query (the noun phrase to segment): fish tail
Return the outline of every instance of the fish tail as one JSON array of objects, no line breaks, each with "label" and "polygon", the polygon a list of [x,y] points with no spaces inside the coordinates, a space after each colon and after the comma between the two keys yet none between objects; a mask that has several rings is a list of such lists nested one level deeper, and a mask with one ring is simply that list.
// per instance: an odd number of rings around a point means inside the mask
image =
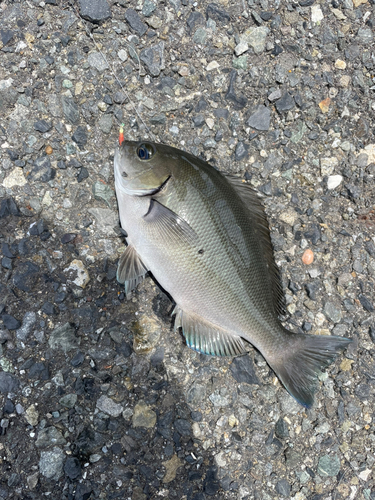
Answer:
[{"label": "fish tail", "polygon": [[317,378],[323,369],[333,362],[337,355],[350,344],[352,340],[344,337],[332,336],[325,336],[301,334],[293,334],[285,329],[287,336],[287,346],[283,356],[270,364],[280,380],[291,395],[302,405],[307,408],[311,407],[314,401],[314,394],[317,388]]}]

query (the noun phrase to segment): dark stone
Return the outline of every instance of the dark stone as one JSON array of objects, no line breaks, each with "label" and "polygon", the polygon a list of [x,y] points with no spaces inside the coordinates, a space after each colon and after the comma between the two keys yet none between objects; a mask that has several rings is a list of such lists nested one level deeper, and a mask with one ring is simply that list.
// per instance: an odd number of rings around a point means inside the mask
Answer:
[{"label": "dark stone", "polygon": [[249,118],[247,122],[248,125],[253,128],[260,131],[264,131],[269,130],[270,125],[271,113],[270,109],[263,105],[259,105],[256,110]]},{"label": "dark stone", "polygon": [[81,167],[81,168],[77,176],[77,182],[79,183],[83,181],[85,179],[89,177],[89,173],[88,171],[85,167]]},{"label": "dark stone", "polygon": [[72,140],[78,145],[80,149],[83,149],[87,142],[87,135],[86,130],[83,126],[78,126],[76,130],[72,136]]},{"label": "dark stone", "polygon": [[272,194],[272,185],[270,180],[269,182],[268,182],[264,184],[259,187],[258,186],[258,190],[262,192],[264,194],[268,196],[271,196]]},{"label": "dark stone", "polygon": [[72,158],[69,162],[68,165],[69,167],[78,168],[82,167],[82,165],[76,158]]},{"label": "dark stone", "polygon": [[200,114],[195,116],[192,119],[195,127],[200,127],[204,125],[205,121],[205,119],[203,115]]},{"label": "dark stone", "polygon": [[50,302],[46,301],[41,308],[41,311],[46,314],[49,315],[57,315],[58,313],[58,311],[55,305]]},{"label": "dark stone", "polygon": [[110,8],[106,0],[79,0],[79,4],[80,12],[81,17],[92,23],[99,23],[104,21],[112,17]]},{"label": "dark stone", "polygon": [[79,483],[76,489],[75,495],[74,496],[74,500],[89,500],[90,497],[93,492],[92,487],[88,484],[83,483]]},{"label": "dark stone", "polygon": [[319,285],[317,283],[313,282],[314,283],[307,283],[305,286],[306,291],[308,296],[310,299],[315,301],[317,299],[317,295],[316,295],[319,289]]},{"label": "dark stone", "polygon": [[40,236],[41,241],[45,241],[51,237],[51,233],[47,229],[41,233]]},{"label": "dark stone", "polygon": [[36,362],[31,366],[29,371],[28,374],[28,378],[35,378],[41,380],[49,380],[50,378],[50,374],[48,365],[47,365],[42,362]]},{"label": "dark stone", "polygon": [[371,392],[371,388],[368,384],[362,383],[360,383],[355,389],[355,394],[360,400],[365,401],[363,400],[368,400]]},{"label": "dark stone", "polygon": [[18,390],[20,383],[16,376],[13,375],[7,372],[0,372],[0,393],[5,394],[11,393],[15,393]]},{"label": "dark stone", "polygon": [[15,411],[15,407],[13,403],[10,399],[7,399],[3,408],[3,412],[9,414],[13,413]]},{"label": "dark stone", "polygon": [[374,326],[370,326],[369,329],[369,335],[373,343],[375,344],[375,328]]},{"label": "dark stone", "polygon": [[283,439],[287,439],[285,438],[289,437],[289,432],[287,424],[284,419],[280,417],[276,423],[275,426],[275,434],[278,438]]},{"label": "dark stone", "polygon": [[12,261],[11,259],[7,257],[3,257],[1,261],[1,264],[3,268],[10,270],[12,269]]},{"label": "dark stone", "polygon": [[215,3],[211,3],[207,6],[206,13],[206,19],[210,18],[221,24],[226,24],[231,21],[230,20],[230,15],[224,10],[220,8],[220,6]]},{"label": "dark stone", "polygon": [[282,53],[283,52],[283,48],[279,45],[275,43],[274,48],[272,52],[272,55],[276,56]]},{"label": "dark stone", "polygon": [[239,161],[247,157],[248,157],[248,146],[243,142],[238,142],[236,146],[235,153],[235,160],[238,161]]},{"label": "dark stone", "polygon": [[147,29],[147,26],[142,22],[140,17],[134,9],[130,8],[126,10],[125,15],[125,19],[133,30],[140,36],[142,36],[146,33]]},{"label": "dark stone", "polygon": [[2,252],[5,258],[6,257],[7,257],[11,259],[15,258],[15,256],[11,251],[8,243],[3,243],[2,246]]},{"label": "dark stone", "polygon": [[165,413],[165,414],[158,418],[157,427],[158,432],[166,439],[171,439],[172,435],[171,427],[174,415],[172,410]]},{"label": "dark stone", "polygon": [[57,162],[57,167],[60,169],[65,169],[67,168],[65,162],[62,160],[61,160]]},{"label": "dark stone", "polygon": [[48,122],[44,120],[40,120],[34,123],[34,129],[42,133],[48,132],[52,127],[52,122]]},{"label": "dark stone", "polygon": [[152,366],[157,366],[159,365],[163,362],[164,358],[164,348],[159,346],[151,357],[150,361]]},{"label": "dark stone", "polygon": [[193,11],[189,16],[187,20],[187,25],[190,33],[195,30],[197,26],[202,25],[204,26],[205,24],[204,16],[199,12],[197,11]]},{"label": "dark stone", "polygon": [[66,461],[64,467],[64,471],[66,475],[67,476],[72,480],[76,479],[81,476],[82,472],[82,470],[80,462],[76,457],[68,457]]},{"label": "dark stone", "polygon": [[315,2],[315,0],[299,0],[299,5],[303,7],[312,6]]},{"label": "dark stone", "polygon": [[146,66],[149,73],[154,77],[159,76],[162,69],[164,44],[162,42],[151,47],[146,48],[141,51],[140,55],[140,59]]},{"label": "dark stone", "polygon": [[77,234],[75,233],[65,233],[61,238],[61,243],[64,244],[70,243],[72,241],[76,238]]},{"label": "dark stone", "polygon": [[203,417],[201,412],[199,411],[192,411],[191,413],[191,417],[193,421],[198,422],[202,421],[202,419]]},{"label": "dark stone", "polygon": [[292,96],[287,92],[280,98],[280,99],[276,101],[275,105],[278,112],[281,113],[286,112],[294,108],[295,106],[295,102]]},{"label": "dark stone", "polygon": [[182,436],[190,436],[192,433],[192,429],[190,424],[187,420],[183,419],[178,419],[174,421],[174,426],[177,432]]},{"label": "dark stone", "polygon": [[253,362],[249,355],[245,355],[243,356],[235,357],[230,365],[230,370],[235,380],[240,383],[244,382],[250,384],[258,384],[259,386],[259,381],[255,373]]},{"label": "dark stone", "polygon": [[241,110],[245,107],[247,103],[247,99],[243,96],[237,97],[236,93],[235,92],[235,84],[237,76],[237,72],[236,70],[232,70],[230,76],[230,80],[228,90],[225,96],[226,99],[234,104],[233,108],[237,110]]},{"label": "dark stone", "polygon": [[370,241],[366,241],[364,245],[365,249],[368,253],[370,256],[375,258],[375,244],[372,242],[374,241],[368,240]]},{"label": "dark stone", "polygon": [[29,261],[20,264],[13,275],[12,280],[14,286],[23,291],[28,292],[37,284],[37,276],[40,270],[39,266]]},{"label": "dark stone", "polygon": [[37,182],[47,182],[53,179],[56,174],[56,170],[52,168],[50,160],[47,156],[43,156],[34,161],[34,168],[30,171],[29,177],[32,181]]},{"label": "dark stone", "polygon": [[3,44],[3,46],[7,45],[8,42],[13,38],[14,32],[10,30],[0,30],[1,40]]},{"label": "dark stone", "polygon": [[204,493],[207,495],[212,496],[216,494],[220,487],[220,484],[217,478],[217,467],[213,466],[207,470],[206,477],[204,483]]},{"label": "dark stone", "polygon": [[70,364],[75,367],[76,367],[80,366],[83,362],[85,357],[84,353],[78,351],[75,356],[71,359]]},{"label": "dark stone", "polygon": [[62,96],[61,101],[63,112],[65,117],[69,122],[73,124],[77,124],[79,122],[80,116],[79,109],[73,98],[68,97],[66,96]]},{"label": "dark stone", "polygon": [[198,102],[197,107],[196,105],[195,111],[199,113],[199,112],[203,111],[207,108],[207,104],[206,100],[202,97],[201,97]]},{"label": "dark stone", "polygon": [[361,304],[366,311],[370,312],[374,312],[375,310],[373,305],[368,298],[361,294],[359,297],[358,297]]},{"label": "dark stone", "polygon": [[347,184],[345,187],[347,189],[348,195],[350,198],[354,200],[360,198],[361,194],[361,189],[359,186]]},{"label": "dark stone", "polygon": [[15,161],[19,159],[19,155],[16,151],[8,149],[7,148],[7,152],[11,161]]},{"label": "dark stone", "polygon": [[265,21],[269,21],[272,17],[273,13],[268,11],[262,11],[260,14],[261,19]]},{"label": "dark stone", "polygon": [[21,327],[21,322],[12,316],[8,314],[3,314],[1,317],[2,320],[5,328],[6,328],[9,330],[15,330]]},{"label": "dark stone", "polygon": [[287,480],[285,479],[280,479],[276,484],[275,488],[277,493],[281,495],[286,497],[290,497],[291,487]]},{"label": "dark stone", "polygon": [[229,110],[225,108],[216,108],[218,109],[214,109],[213,112],[214,116],[219,119],[222,118],[225,120],[227,120],[229,116]]}]

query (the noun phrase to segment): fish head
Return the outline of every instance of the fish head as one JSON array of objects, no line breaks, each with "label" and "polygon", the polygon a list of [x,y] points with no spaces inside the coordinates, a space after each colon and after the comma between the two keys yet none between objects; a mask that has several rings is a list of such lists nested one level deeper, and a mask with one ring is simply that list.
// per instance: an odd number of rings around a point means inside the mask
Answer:
[{"label": "fish head", "polygon": [[162,145],[146,141],[123,141],[120,146],[116,149],[114,160],[114,168],[116,189],[119,189],[129,195],[136,196],[141,196],[150,195],[159,191],[167,181],[171,175],[171,171],[168,159],[161,152]]}]

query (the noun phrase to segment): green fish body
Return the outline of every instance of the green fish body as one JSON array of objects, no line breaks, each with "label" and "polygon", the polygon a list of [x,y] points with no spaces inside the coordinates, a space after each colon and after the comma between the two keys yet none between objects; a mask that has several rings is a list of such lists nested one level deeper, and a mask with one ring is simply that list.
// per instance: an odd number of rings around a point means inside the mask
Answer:
[{"label": "green fish body", "polygon": [[278,317],[284,310],[284,299],[279,272],[274,260],[267,222],[263,208],[255,191],[238,179],[224,176],[209,164],[187,153],[162,144],[124,141],[116,151],[114,163],[116,192],[121,224],[126,233],[128,246],[120,260],[117,277],[120,283],[124,283],[127,296],[147,272],[151,271],[156,280],[175,300],[175,329],[181,327],[188,346],[205,354],[234,356],[247,352],[246,342],[250,343],[259,350],[292,396],[305,407],[312,406],[318,373],[334,359],[337,353],[352,341],[342,337],[295,334],[284,328]]}]

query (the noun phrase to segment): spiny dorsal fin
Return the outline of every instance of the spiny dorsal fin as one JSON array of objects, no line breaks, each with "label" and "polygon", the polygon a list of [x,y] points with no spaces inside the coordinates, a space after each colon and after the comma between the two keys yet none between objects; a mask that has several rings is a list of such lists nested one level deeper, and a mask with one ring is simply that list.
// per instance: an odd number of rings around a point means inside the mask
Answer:
[{"label": "spiny dorsal fin", "polygon": [[258,233],[261,246],[270,272],[271,286],[274,297],[275,310],[278,315],[286,315],[285,297],[283,289],[280,271],[275,262],[273,254],[273,249],[271,241],[268,222],[265,213],[264,208],[257,193],[252,187],[245,183],[239,178],[229,175],[225,175],[226,178],[234,188],[244,203],[249,212],[251,219],[251,224]]},{"label": "spiny dorsal fin", "polygon": [[204,354],[220,356],[237,356],[246,352],[245,345],[241,337],[230,333],[205,320],[201,317],[197,315],[183,311],[177,304],[172,314],[176,314],[174,326],[175,331],[181,326],[187,345],[192,349]]},{"label": "spiny dorsal fin", "polygon": [[133,246],[129,245],[121,256],[119,260],[117,271],[117,281],[125,286],[125,290],[126,298],[129,298],[132,290],[141,282],[148,271]]}]

